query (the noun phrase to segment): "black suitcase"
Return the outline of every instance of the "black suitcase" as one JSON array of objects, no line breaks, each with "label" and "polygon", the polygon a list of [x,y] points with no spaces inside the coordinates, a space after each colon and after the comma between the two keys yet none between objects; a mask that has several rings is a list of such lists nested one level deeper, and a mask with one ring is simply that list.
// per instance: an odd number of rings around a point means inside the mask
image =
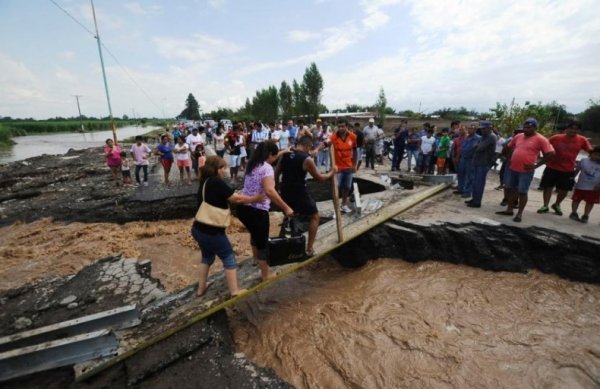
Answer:
[{"label": "black suitcase", "polygon": [[300,262],[308,258],[307,257],[305,251],[306,241],[305,237],[298,228],[297,221],[295,218],[285,218],[282,225],[279,237],[275,237],[269,238],[268,245],[268,254],[267,261],[270,266],[278,266],[291,263]]},{"label": "black suitcase", "polygon": [[301,235],[302,236],[290,237],[279,237],[269,238],[268,245],[268,256],[267,261],[270,266],[278,266],[291,263],[300,262],[307,259],[305,251],[306,241],[305,236]]}]

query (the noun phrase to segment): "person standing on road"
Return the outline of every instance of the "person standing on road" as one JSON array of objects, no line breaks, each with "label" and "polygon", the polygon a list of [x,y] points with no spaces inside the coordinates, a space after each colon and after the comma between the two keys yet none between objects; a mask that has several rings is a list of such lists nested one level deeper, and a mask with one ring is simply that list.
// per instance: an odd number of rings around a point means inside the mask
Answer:
[{"label": "person standing on road", "polygon": [[406,146],[407,154],[407,171],[409,174],[412,170],[412,162],[414,158],[415,170],[419,169],[418,168],[418,160],[420,145],[420,137],[417,128],[412,128],[409,133],[407,142]]},{"label": "person standing on road", "polygon": [[379,136],[379,131],[378,127],[374,123],[374,118],[369,118],[369,124],[363,129],[364,139],[364,145],[366,153],[366,168],[370,167],[374,170],[376,151],[376,144],[378,140]]},{"label": "person standing on road", "polygon": [[568,124],[563,134],[558,134],[551,137],[549,141],[554,148],[556,155],[550,160],[546,164],[540,185],[543,190],[543,197],[544,205],[536,212],[541,214],[549,211],[549,205],[552,195],[553,189],[556,188],[557,192],[556,201],[552,204],[551,208],[556,215],[562,216],[561,203],[566,197],[568,192],[573,189],[574,184],[576,161],[578,154],[582,151],[591,151],[592,147],[587,138],[578,134],[581,127],[580,123],[571,120]]},{"label": "person standing on road", "polygon": [[[518,222],[522,222],[522,214],[528,200],[528,191],[536,168],[544,164],[555,155],[555,150],[548,140],[542,135],[537,133],[538,123],[536,119],[530,118],[525,121],[523,127],[523,133],[517,135],[508,143],[507,147],[512,153],[510,157],[510,164],[508,168],[508,175],[505,184],[507,191],[507,210],[496,212],[497,215],[513,216],[513,209],[518,199],[518,211],[512,221]],[[539,161],[538,159],[540,152],[544,155]]]},{"label": "person standing on road", "polygon": [[485,187],[487,174],[495,160],[496,137],[492,132],[492,123],[489,121],[481,121],[479,125],[479,129],[481,133],[481,137],[475,147],[472,162],[473,180],[472,199],[465,201],[468,207],[480,208]]},{"label": "person standing on road", "polygon": [[192,185],[191,178],[191,167],[190,146],[184,142],[184,137],[179,137],[177,143],[174,147],[173,150],[177,164],[180,174],[180,185],[183,185],[184,181],[184,168],[187,174],[187,185]]},{"label": "person standing on road", "polygon": [[353,173],[356,172],[357,151],[357,144],[356,135],[348,129],[348,124],[346,119],[338,119],[337,124],[337,131],[333,133],[329,140],[323,143],[320,148],[331,145],[334,149],[335,161],[335,165],[337,169],[337,173],[339,194],[342,200],[341,211],[345,213],[353,212],[348,204],[348,198],[352,187]]},{"label": "person standing on road", "polygon": [[356,122],[355,124],[354,122],[353,130],[356,137],[357,146],[356,153],[357,162],[356,167],[357,172],[360,168],[363,158],[364,138],[364,134],[361,127],[360,123]]},{"label": "person standing on road", "polygon": [[139,186],[141,184],[140,177],[140,170],[143,170],[144,178],[143,185],[148,187],[148,174],[149,156],[152,151],[147,145],[143,143],[143,136],[135,136],[136,143],[131,146],[130,152],[135,164],[135,168],[136,186]]},{"label": "person standing on road", "polygon": [[169,178],[170,172],[174,158],[173,155],[173,146],[170,142],[168,135],[164,134],[161,138],[161,143],[156,147],[155,154],[160,156],[160,162],[163,168],[164,176],[164,182],[165,186],[170,187],[170,183]]},{"label": "person standing on road", "polygon": [[119,145],[114,143],[113,139],[108,138],[105,143],[104,152],[106,159],[106,164],[111,169],[112,177],[115,182],[116,186],[119,186],[119,172],[121,165],[121,149]]},{"label": "person standing on road", "polygon": [[406,144],[408,139],[409,133],[407,126],[407,120],[403,119],[401,122],[400,127],[394,130],[394,139],[393,137],[394,148],[391,171],[400,171],[400,165],[402,161],[404,155]]},{"label": "person standing on road", "polygon": [[466,135],[461,142],[459,160],[457,177],[458,183],[458,189],[452,193],[459,194],[464,198],[470,198],[472,193],[473,185],[473,177],[472,162],[475,146],[479,142],[480,136],[476,132],[476,125],[471,125],[468,129]]},{"label": "person standing on road", "polygon": [[[280,160],[275,169],[275,181],[277,186],[281,175],[281,183],[279,186],[282,198],[293,210],[295,215],[307,216],[310,218],[308,230],[308,239],[306,253],[308,257],[315,256],[314,245],[320,218],[315,202],[307,191],[306,182],[306,173],[308,172],[313,178],[319,182],[323,182],[329,180],[333,175],[336,170],[335,166],[326,174],[321,174],[314,161],[308,154],[312,146],[312,140],[310,136],[306,135],[298,139],[296,147],[294,151],[283,156]],[[329,151],[326,147],[324,150]]]}]

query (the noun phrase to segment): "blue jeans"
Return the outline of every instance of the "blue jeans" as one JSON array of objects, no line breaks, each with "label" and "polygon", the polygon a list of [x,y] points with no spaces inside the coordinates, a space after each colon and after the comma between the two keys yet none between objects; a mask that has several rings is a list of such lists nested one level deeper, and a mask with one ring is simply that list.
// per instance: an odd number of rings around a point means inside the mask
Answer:
[{"label": "blue jeans", "polygon": [[508,174],[505,178],[505,187],[515,190],[520,194],[524,194],[528,193],[530,185],[534,175],[534,170],[527,172],[522,173],[513,171],[510,167],[507,170]]},{"label": "blue jeans", "polygon": [[394,148],[393,158],[392,163],[392,168],[398,169],[399,170],[400,169],[400,165],[403,157],[404,151],[405,150],[404,146],[395,145]]},{"label": "blue jeans", "polygon": [[472,161],[464,158],[461,158],[459,162],[457,177],[458,179],[458,191],[465,195],[471,195],[473,188],[473,172]]},{"label": "blue jeans", "polygon": [[346,193],[350,193],[352,186],[353,173],[352,169],[347,169],[337,173],[339,194],[343,193],[343,190],[346,189]]},{"label": "blue jeans", "polygon": [[489,166],[486,165],[482,166],[472,166],[473,174],[472,197],[472,205],[481,205],[482,198],[485,187],[486,179],[487,174],[490,168]]},{"label": "blue jeans", "polygon": [[204,233],[195,227],[192,227],[192,235],[198,243],[201,250],[202,256],[201,262],[209,266],[213,265],[216,254],[220,258],[225,269],[237,269],[237,264],[232,247],[225,233],[213,235]]},{"label": "blue jeans", "polygon": [[136,165],[135,168],[135,174],[136,180],[138,184],[141,183],[140,180],[140,170],[143,170],[144,179],[144,183],[148,181],[148,165]]},{"label": "blue jeans", "polygon": [[420,173],[427,174],[431,160],[432,156],[432,154],[427,154],[419,153],[419,155],[417,161],[417,167],[418,173]]},{"label": "blue jeans", "polygon": [[410,171],[412,168],[412,161],[414,157],[415,165],[416,166],[418,162],[418,157],[419,153],[418,150],[415,150],[407,149],[407,160],[408,170]]},{"label": "blue jeans", "polygon": [[328,148],[319,151],[317,155],[317,167],[319,170],[324,162],[326,169],[326,171],[330,171],[330,152]]}]

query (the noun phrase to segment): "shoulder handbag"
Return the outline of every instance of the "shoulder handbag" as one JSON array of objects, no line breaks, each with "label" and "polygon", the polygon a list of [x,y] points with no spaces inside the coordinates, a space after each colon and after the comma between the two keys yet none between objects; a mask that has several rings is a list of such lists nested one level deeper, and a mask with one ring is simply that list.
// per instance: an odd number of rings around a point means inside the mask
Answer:
[{"label": "shoulder handbag", "polygon": [[207,179],[203,185],[202,194],[202,198],[203,200],[195,216],[195,220],[204,224],[216,227],[220,227],[225,228],[229,226],[231,219],[231,213],[229,208],[225,209],[220,208],[209,204],[206,200],[205,193],[205,189],[208,179]]},{"label": "shoulder handbag", "polygon": [[276,266],[303,261],[307,259],[307,256],[305,251],[306,243],[306,239],[296,227],[294,218],[286,218],[283,223],[281,232],[279,237],[269,238],[267,249],[267,261],[270,266]]}]

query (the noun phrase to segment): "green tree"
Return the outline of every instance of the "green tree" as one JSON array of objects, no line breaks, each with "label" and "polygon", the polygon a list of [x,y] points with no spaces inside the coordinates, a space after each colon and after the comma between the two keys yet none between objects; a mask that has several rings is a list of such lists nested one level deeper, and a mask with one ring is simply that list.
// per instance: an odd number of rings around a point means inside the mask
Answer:
[{"label": "green tree", "polygon": [[302,85],[298,84],[298,82],[294,79],[292,83],[293,105],[293,110],[294,116],[298,117],[302,116],[306,114],[306,100],[304,91]]},{"label": "green tree", "polygon": [[383,124],[385,121],[386,113],[387,101],[383,87],[380,87],[380,91],[378,97],[378,98],[374,106],[374,109],[376,112],[378,120]]},{"label": "green tree", "polygon": [[200,120],[199,105],[192,93],[189,93],[185,103],[186,107],[179,116],[189,120]]},{"label": "green tree", "polygon": [[584,131],[600,132],[600,99],[595,101],[590,98],[588,108],[580,114],[579,113],[579,118],[582,124],[582,127]]},{"label": "green tree", "polygon": [[321,99],[323,88],[323,80],[315,63],[313,62],[306,69],[303,78],[302,86],[306,109],[305,113],[308,117],[309,120],[314,121],[318,116],[320,112]]},{"label": "green tree", "polygon": [[554,101],[547,103],[538,102],[536,105],[526,101],[523,106],[515,104],[513,100],[510,105],[498,103],[496,103],[496,108],[489,110],[496,116],[496,126],[502,133],[507,134],[511,133],[522,125],[525,119],[530,118],[534,118],[538,121],[539,125],[538,131],[546,136],[552,135],[560,124],[564,123],[572,115],[567,112],[564,106]]},{"label": "green tree", "polygon": [[292,89],[286,81],[282,81],[281,85],[279,89],[279,100],[281,111],[281,116],[285,121],[293,116],[293,108],[294,101]]},{"label": "green tree", "polygon": [[251,110],[255,120],[260,120],[264,122],[275,121],[278,117],[279,100],[276,86],[271,86],[266,89],[261,90],[256,92],[256,96],[253,98]]}]

